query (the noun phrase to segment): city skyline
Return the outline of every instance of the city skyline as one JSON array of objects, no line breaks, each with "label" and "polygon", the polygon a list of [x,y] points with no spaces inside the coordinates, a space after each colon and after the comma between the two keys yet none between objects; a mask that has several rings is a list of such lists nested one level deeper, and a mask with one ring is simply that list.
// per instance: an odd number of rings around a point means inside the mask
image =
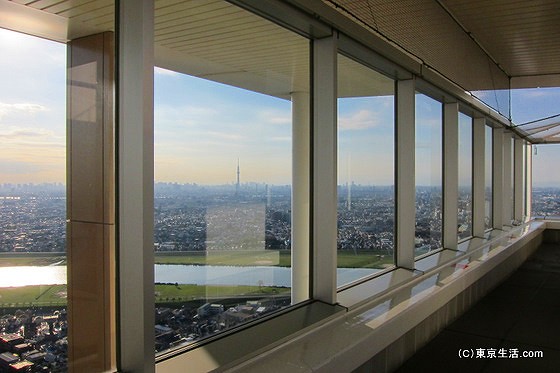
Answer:
[{"label": "city skyline", "polygon": [[[291,101],[280,99],[162,69],[155,67],[155,181],[193,183],[213,185],[235,183],[236,160],[241,158],[243,181],[282,185],[291,184]],[[0,62],[0,78],[3,82],[0,92],[0,181],[6,183],[33,183],[54,182],[65,183],[66,171],[66,101],[66,47],[62,44],[0,29],[0,50],[10,50]],[[380,105],[367,108],[359,99],[355,104],[344,104],[339,111],[341,144],[345,142],[345,136],[367,138],[367,129],[388,123],[393,119],[383,109],[391,97],[374,97]],[[512,90],[512,114],[517,123],[556,114],[553,110],[560,97],[560,88]],[[560,176],[549,172],[544,164],[560,163],[560,145],[540,145],[534,158],[533,177],[535,187],[560,185]],[[339,162],[340,173],[339,184],[350,182],[363,183],[372,178],[371,160],[352,153],[351,177],[345,169],[347,165],[344,156]],[[376,185],[389,185],[392,173],[391,167],[375,165]],[[417,171],[417,185],[430,185],[439,180],[439,174],[435,180],[421,169]],[[383,155],[383,142],[372,140],[376,154]],[[427,144],[418,134],[417,145]],[[427,126],[434,124],[419,118]],[[34,63],[39,58],[42,64]]]}]

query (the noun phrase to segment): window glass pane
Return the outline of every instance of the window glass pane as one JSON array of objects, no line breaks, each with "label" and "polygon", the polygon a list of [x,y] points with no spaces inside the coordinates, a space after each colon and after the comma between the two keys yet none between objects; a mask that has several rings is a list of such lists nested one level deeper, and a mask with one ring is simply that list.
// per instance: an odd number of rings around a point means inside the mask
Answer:
[{"label": "window glass pane", "polygon": [[530,184],[530,179],[528,174],[529,170],[530,154],[531,148],[531,144],[525,141],[524,140],[522,149],[523,153],[523,178],[522,176],[523,184],[523,221],[525,222],[529,220],[528,202],[530,201],[530,197],[528,194],[530,190],[529,188]]},{"label": "window glass pane", "polygon": [[66,288],[66,120],[66,48],[63,44],[0,29],[0,116],[0,353],[15,354],[20,366],[31,366],[34,371],[65,371],[67,351]]},{"label": "window glass pane", "polygon": [[459,178],[458,183],[458,239],[460,240],[472,236],[472,162],[473,158],[472,149],[472,138],[473,134],[472,123],[472,118],[462,113],[459,114],[458,151],[458,174]]},{"label": "window glass pane", "polygon": [[[292,180],[292,125],[298,130],[309,128],[309,41],[264,19],[222,1],[211,1],[204,4],[185,2],[173,12],[182,14],[184,18],[170,17],[168,8],[156,9],[155,29],[156,61],[162,62],[155,70],[155,206],[156,351],[162,351],[208,337],[274,312],[292,303],[292,250],[303,250],[308,254],[308,246],[292,247],[292,231],[308,229],[308,218],[302,227],[292,224],[292,184],[303,180]],[[201,21],[212,11],[212,27]],[[294,285],[309,288],[308,283]]]},{"label": "window glass pane", "polygon": [[[487,105],[492,108],[505,117],[509,118],[510,114],[510,109],[513,105],[512,103],[511,92],[513,92],[509,89],[496,89],[494,90],[487,90],[469,91],[472,95]],[[509,83],[503,82],[507,85]]]},{"label": "window glass pane", "polygon": [[551,172],[552,168],[560,164],[560,144],[547,144],[545,145],[533,145],[532,166],[532,215],[537,217],[560,216],[560,172]]},{"label": "window glass pane", "polygon": [[415,255],[420,255],[442,247],[442,144],[443,108],[441,103],[423,94],[416,94],[416,118],[415,123],[416,139],[415,162],[416,204],[416,212]]},{"label": "window glass pane", "polygon": [[491,126],[486,126],[485,129],[485,229],[492,229],[493,215],[492,209],[493,205],[493,196],[492,198],[493,188],[493,130]]},{"label": "window glass pane", "polygon": [[513,224],[515,213],[515,139],[512,137],[510,140],[509,150],[511,155],[510,169],[511,169],[509,184],[510,182],[511,198],[512,199],[511,204],[510,219]]},{"label": "window glass pane", "polygon": [[337,242],[338,286],[344,285],[357,279],[374,273],[394,264],[394,220],[395,214],[394,191],[394,84],[393,80],[344,56],[338,55],[338,233]]},{"label": "window glass pane", "polygon": [[[511,111],[512,121],[517,125],[549,117],[558,115],[558,103],[560,100],[560,87],[547,87],[545,88],[515,89],[511,89]],[[523,126],[520,129],[532,126]]]}]

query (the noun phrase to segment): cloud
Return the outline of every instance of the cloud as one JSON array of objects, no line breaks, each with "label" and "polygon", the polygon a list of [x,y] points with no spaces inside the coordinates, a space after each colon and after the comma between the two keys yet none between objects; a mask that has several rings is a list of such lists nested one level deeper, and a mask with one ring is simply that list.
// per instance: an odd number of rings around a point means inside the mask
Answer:
[{"label": "cloud", "polygon": [[344,130],[362,130],[377,127],[380,123],[379,119],[374,111],[367,110],[363,109],[346,116],[340,117],[338,123],[340,128]]},{"label": "cloud", "polygon": [[228,133],[212,131],[211,131],[204,133],[208,136],[221,139],[235,141],[239,141],[244,139],[243,135]]},{"label": "cloud", "polygon": [[[431,119],[428,117],[421,118],[417,116],[416,121],[416,125],[419,127],[427,127],[435,129],[442,128],[442,120],[438,118],[435,118]],[[417,136],[419,136],[418,133]],[[438,132],[439,134],[439,129]]]},{"label": "cloud", "polygon": [[266,110],[258,114],[260,119],[264,122],[268,124],[287,125],[291,125],[292,121],[291,111],[271,110]]},{"label": "cloud", "polygon": [[4,162],[0,163],[0,174],[19,175],[29,174],[33,174],[38,172],[42,170],[42,168],[40,165],[29,162],[9,161],[11,162]]},{"label": "cloud", "polygon": [[211,120],[220,114],[216,109],[210,107],[206,107],[189,105],[177,106],[157,104],[155,106],[154,118],[156,130],[170,125],[193,126],[207,123],[210,119]]},{"label": "cloud", "polygon": [[9,104],[0,102],[0,120],[4,115],[15,114],[34,114],[38,112],[43,112],[49,110],[48,108],[42,105],[30,103],[23,103]]},{"label": "cloud", "polygon": [[560,89],[556,87],[554,88],[543,88],[521,89],[516,89],[512,90],[511,95],[512,93],[512,99],[517,99],[519,100],[537,98],[551,98],[556,96],[560,96]]},{"label": "cloud", "polygon": [[26,128],[19,128],[15,129],[11,128],[6,131],[0,132],[0,138],[10,140],[18,140],[33,139],[49,137],[53,136],[53,133],[54,132],[40,129],[39,130]]}]

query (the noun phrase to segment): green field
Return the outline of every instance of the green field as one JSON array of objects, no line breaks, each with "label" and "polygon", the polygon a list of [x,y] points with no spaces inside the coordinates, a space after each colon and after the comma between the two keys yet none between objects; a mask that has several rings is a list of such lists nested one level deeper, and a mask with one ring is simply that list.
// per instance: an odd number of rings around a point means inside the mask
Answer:
[{"label": "green field", "polygon": [[261,296],[285,294],[289,294],[290,290],[289,288],[257,286],[201,286],[189,284],[156,284],[155,289],[155,297],[156,303],[177,302],[187,301],[199,299],[226,298],[232,297],[255,296]]},{"label": "green field", "polygon": [[[199,252],[177,253],[155,253],[155,263],[159,264],[257,266],[255,265],[270,265],[288,267],[291,261],[291,253],[287,251],[221,251],[208,253]],[[157,284],[155,291],[156,303],[169,303],[190,301],[198,299],[237,297],[289,293],[290,288],[249,286],[200,286],[189,284]],[[60,306],[64,306],[66,302],[66,285],[43,285],[39,286],[0,288],[0,307]],[[338,267],[353,268],[385,268],[393,263],[393,256],[376,254],[372,252],[342,252],[338,251]],[[33,254],[31,255],[18,255],[0,256],[0,266],[41,266],[57,264],[66,265],[65,256],[42,256]]]},{"label": "green field", "polygon": [[155,253],[155,264],[162,264],[219,265],[226,266],[255,266],[259,265],[270,266],[289,266],[290,260],[290,254],[287,250],[285,253],[277,251],[268,250],[266,251],[215,251],[201,252]]},{"label": "green field", "polygon": [[20,307],[43,306],[64,306],[67,300],[66,285],[42,285],[38,286],[30,286],[1,288],[0,291],[0,307]]},{"label": "green field", "polygon": [[[155,284],[155,300],[157,304],[184,302],[200,299],[211,299],[259,296],[289,294],[290,288],[258,286],[201,286],[189,284]],[[42,285],[40,286],[29,286],[4,288],[0,289],[0,308],[20,308],[42,306],[65,306],[67,302],[66,294],[66,285]]]},{"label": "green field", "polygon": [[[269,265],[286,267],[290,266],[291,260],[291,251],[269,251],[227,251],[207,252],[165,253],[155,253],[155,264],[208,265],[254,266],[259,265]],[[339,267],[350,268],[376,268],[381,269],[385,268],[393,263],[393,257],[389,255],[383,255],[373,252],[345,252],[339,251],[337,254],[337,262]]]},{"label": "green field", "polygon": [[[235,266],[255,266],[259,265],[289,267],[291,262],[291,251],[279,251],[268,250],[264,251],[227,251],[205,252],[187,252],[155,253],[155,264],[212,265]],[[379,254],[374,252],[358,252],[338,251],[337,256],[338,266],[346,268],[384,268],[393,262],[392,256]],[[0,255],[0,267],[15,266],[33,266],[66,265],[66,257],[59,254],[46,256],[40,253],[28,253],[30,254],[6,255]]]},{"label": "green field", "polygon": [[23,254],[14,254],[12,255],[0,254],[0,267],[23,266],[38,266],[61,265],[66,265],[66,256],[59,254],[58,255],[46,256],[41,253],[27,253]]}]

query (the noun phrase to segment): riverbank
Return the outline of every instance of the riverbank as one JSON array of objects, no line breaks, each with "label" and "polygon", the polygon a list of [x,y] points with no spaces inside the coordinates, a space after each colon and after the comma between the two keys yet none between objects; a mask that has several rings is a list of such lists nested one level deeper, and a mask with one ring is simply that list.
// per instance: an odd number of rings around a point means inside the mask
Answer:
[{"label": "riverbank", "polygon": [[[188,284],[180,284],[155,284],[155,301],[157,306],[202,300],[229,298],[244,298],[273,296],[284,295],[289,296],[290,292],[290,288],[285,287],[267,286],[247,286],[243,285],[221,286],[207,286]],[[67,290],[66,285],[36,285],[32,286],[12,287],[0,289],[0,309],[11,309],[41,307],[64,307],[67,303]]]}]

